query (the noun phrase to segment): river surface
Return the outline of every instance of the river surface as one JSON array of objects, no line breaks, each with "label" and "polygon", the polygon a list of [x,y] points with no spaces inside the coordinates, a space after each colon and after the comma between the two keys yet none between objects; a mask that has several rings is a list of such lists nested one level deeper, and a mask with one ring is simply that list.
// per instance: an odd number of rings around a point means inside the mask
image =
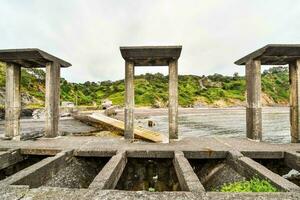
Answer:
[{"label": "river surface", "polygon": [[[224,109],[212,108],[200,108],[181,111],[179,111],[179,138],[194,136],[192,137],[208,137],[213,136],[246,138],[246,125],[245,108],[228,108]],[[263,141],[274,143],[289,143],[291,139],[290,137],[289,114],[289,107],[266,107],[262,109],[263,127]],[[167,135],[168,133],[168,118],[165,111],[165,113],[161,115],[156,114],[147,116],[147,118],[140,118],[136,119],[136,124],[145,127],[149,129],[147,124],[148,120],[152,120],[155,122],[155,126],[150,129],[161,132]]]}]

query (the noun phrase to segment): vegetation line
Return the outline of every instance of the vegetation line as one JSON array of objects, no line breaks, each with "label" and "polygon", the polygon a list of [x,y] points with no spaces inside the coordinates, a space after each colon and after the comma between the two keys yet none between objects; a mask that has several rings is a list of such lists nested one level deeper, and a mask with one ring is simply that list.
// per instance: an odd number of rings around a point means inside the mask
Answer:
[{"label": "vegetation line", "polygon": [[[205,106],[214,106],[219,107],[245,105],[245,78],[236,73],[232,76],[224,76],[220,74],[216,74],[207,76],[187,75],[179,75],[179,103],[182,107]],[[72,83],[67,81],[61,77],[61,100],[73,102],[78,105],[100,105],[103,100],[107,99],[111,100],[114,104],[123,106],[124,101],[124,80],[112,81],[92,82],[88,81],[84,83]],[[143,75],[139,75],[135,77],[135,104],[139,106],[166,107],[168,103],[168,77],[159,73],[153,74],[148,73]],[[265,70],[262,74],[263,105],[288,104],[289,88],[288,68],[284,67],[278,67]],[[43,106],[45,93],[45,71],[36,68],[34,69],[22,69],[21,87],[23,104],[29,107],[38,107]],[[5,83],[5,65],[0,62],[0,104],[4,105]]]}]

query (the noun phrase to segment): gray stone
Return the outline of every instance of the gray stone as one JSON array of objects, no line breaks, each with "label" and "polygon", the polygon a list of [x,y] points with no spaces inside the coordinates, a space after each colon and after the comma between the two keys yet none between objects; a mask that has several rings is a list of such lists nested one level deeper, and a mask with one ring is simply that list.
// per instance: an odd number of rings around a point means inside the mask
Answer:
[{"label": "gray stone", "polygon": [[116,108],[117,110],[117,106],[109,106],[111,107],[107,107],[104,112],[105,115],[110,117],[113,116],[117,115]]}]

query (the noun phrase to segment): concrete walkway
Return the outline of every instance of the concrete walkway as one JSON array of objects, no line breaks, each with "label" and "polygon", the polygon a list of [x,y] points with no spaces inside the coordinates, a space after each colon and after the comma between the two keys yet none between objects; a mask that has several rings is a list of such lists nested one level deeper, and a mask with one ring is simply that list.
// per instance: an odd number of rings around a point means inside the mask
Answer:
[{"label": "concrete walkway", "polygon": [[[100,129],[93,127],[74,119],[70,117],[65,117],[67,118],[61,118],[60,121],[58,129],[60,134],[68,134],[85,133],[94,132]],[[25,134],[35,132],[43,132],[45,129],[45,120],[43,119],[22,119],[20,120],[21,126],[21,134]],[[4,121],[0,121],[0,135],[4,135]]]}]

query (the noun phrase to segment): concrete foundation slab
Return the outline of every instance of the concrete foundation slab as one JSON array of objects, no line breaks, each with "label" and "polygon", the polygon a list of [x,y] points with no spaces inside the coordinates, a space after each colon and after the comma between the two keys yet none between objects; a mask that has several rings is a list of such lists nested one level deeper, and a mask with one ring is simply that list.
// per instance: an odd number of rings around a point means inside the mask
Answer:
[{"label": "concrete foundation slab", "polygon": [[[79,137],[67,136],[65,137],[50,139],[39,139],[36,141],[0,141],[0,157],[9,155],[14,156],[8,152],[18,151],[21,154],[51,156],[27,168],[22,170],[0,182],[0,194],[8,194],[7,199],[14,199],[17,197],[26,199],[45,199],[49,198],[74,199],[122,199],[126,196],[127,199],[202,199],[229,199],[233,198],[242,199],[254,199],[258,198],[265,199],[297,199],[300,192],[291,189],[291,182],[280,177],[280,186],[286,188],[287,186],[282,186],[284,181],[290,187],[287,192],[275,194],[263,193],[240,193],[235,194],[229,193],[219,193],[204,191],[203,186],[199,183],[199,179],[191,169],[193,169],[188,160],[222,160],[228,163],[228,166],[237,166],[242,171],[233,170],[244,174],[240,171],[251,173],[249,176],[260,173],[268,180],[278,183],[278,180],[272,179],[274,173],[269,169],[256,162],[244,156],[249,156],[254,159],[275,159],[280,160],[288,166],[298,166],[298,153],[300,149],[299,145],[293,144],[276,144],[259,143],[241,139],[225,138],[188,138],[169,144],[137,143],[130,143],[125,140],[115,139],[106,139],[94,137]],[[174,168],[181,190],[191,190],[184,192],[182,191],[156,192],[160,190],[156,188],[155,192],[145,191],[133,191],[119,190],[117,184],[123,174],[128,159],[147,160],[145,161],[160,159],[169,159]],[[50,174],[68,180],[68,178],[63,178],[65,173],[60,176],[58,172],[71,164],[73,156],[88,159],[91,157],[97,157],[100,159],[109,156],[113,156],[93,180],[88,189],[68,188],[63,188],[67,185],[51,184],[46,180],[51,180],[48,175]],[[227,168],[222,163],[212,170],[207,171],[210,178],[207,179],[206,183],[210,181],[214,183],[218,180],[224,180],[236,173]],[[148,166],[142,164],[134,171],[138,174],[143,174],[143,166]],[[20,189],[13,189],[15,184],[19,184]],[[158,168],[162,175],[165,167]],[[151,172],[149,177],[156,179],[156,175],[151,176]],[[231,172],[224,176],[224,171]],[[48,184],[52,187],[44,187]],[[44,176],[45,180],[39,178]],[[11,150],[10,147],[17,148]],[[151,171],[149,167],[146,171]],[[269,172],[273,173],[271,177]]]}]

